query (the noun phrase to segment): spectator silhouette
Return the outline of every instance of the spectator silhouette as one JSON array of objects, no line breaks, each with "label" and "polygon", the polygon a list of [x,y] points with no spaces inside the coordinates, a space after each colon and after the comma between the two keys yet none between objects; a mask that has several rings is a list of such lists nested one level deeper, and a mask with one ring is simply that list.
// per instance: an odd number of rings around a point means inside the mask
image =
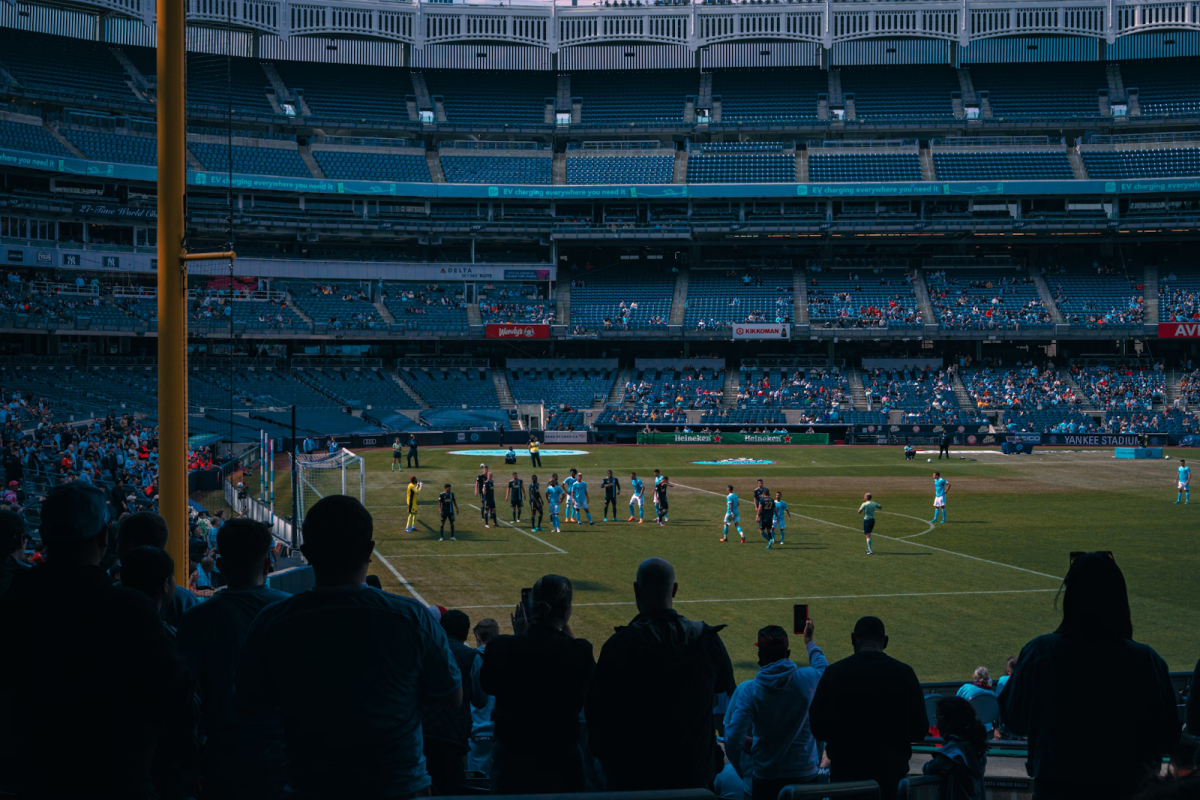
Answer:
[{"label": "spectator silhouette", "polygon": [[584,789],[583,759],[579,743],[581,731],[580,717],[595,664],[591,642],[576,638],[569,625],[572,609],[573,586],[567,578],[552,574],[541,577],[531,589],[531,617],[527,622],[523,605],[518,606],[514,618],[515,635],[497,637],[488,645],[480,673],[481,689],[494,697],[495,744],[491,777],[492,791],[504,794],[576,793]]},{"label": "spectator silhouette", "polygon": [[0,509],[0,581],[0,595],[6,590],[18,574],[30,569],[31,565],[24,560],[24,551],[27,541],[26,522],[18,513],[5,509]]},{"label": "spectator silhouette", "polygon": [[928,728],[923,695],[916,675],[910,666],[883,653],[889,641],[882,620],[869,616],[858,619],[851,637],[854,654],[829,666],[818,685],[810,710],[812,733],[818,739],[827,742],[827,753],[831,760],[831,776],[834,781],[875,780],[881,787],[881,797],[895,797],[899,780],[907,776],[912,742],[923,740]]},{"label": "spectator silhouette", "polygon": [[499,624],[495,619],[487,618],[477,623],[473,629],[476,645],[476,651],[481,657],[476,659],[473,672],[470,677],[472,685],[471,699],[472,709],[472,726],[467,768],[487,774],[491,772],[494,737],[493,713],[495,702],[493,697],[484,692],[480,684],[480,674],[487,645],[499,635]]},{"label": "spectator silhouette", "polygon": [[942,776],[943,790],[939,796],[948,800],[982,800],[986,798],[983,782],[987,761],[987,732],[982,722],[978,720],[975,710],[964,697],[942,698],[936,705],[936,724],[945,743],[923,767],[924,774]]},{"label": "spectator silhouette", "polygon": [[470,678],[480,657],[476,651],[465,644],[470,628],[470,620],[463,611],[449,610],[442,614],[439,622],[448,637],[450,650],[461,675],[464,698],[459,708],[426,704],[421,707],[423,743],[427,771],[432,781],[433,793],[439,795],[454,795],[462,793],[460,789],[465,779],[464,759],[469,750],[469,742],[472,726],[472,706],[473,696]]},{"label": "spectator silhouette", "polygon": [[1188,732],[1193,736],[1200,734],[1200,661],[1198,661],[1193,674],[1186,706],[1186,721]]},{"label": "spectator silhouette", "polygon": [[[165,550],[170,532],[165,519],[157,513],[150,511],[139,511],[124,518],[119,522],[117,547],[118,557],[123,560],[125,554],[137,547],[150,546]],[[176,586],[170,602],[165,605],[161,612],[163,619],[173,628],[177,629],[185,612],[197,604],[198,600],[190,590],[182,586]]]},{"label": "spectator silhouette", "polygon": [[[1037,800],[1083,797],[1105,800],[1131,797],[1144,777],[1159,771],[1162,757],[1176,746],[1181,732],[1175,697],[1166,662],[1149,646],[1134,642],[1126,582],[1116,562],[1108,554],[1088,553],[1074,560],[1063,583],[1063,621],[1055,632],[1036,637],[1023,648],[1001,699],[1002,721],[1011,732],[1029,738],[1029,767]],[[1078,732],[1107,730],[1118,739],[1123,757],[1115,759]],[[1113,675],[1121,676],[1120,702],[1100,702],[1110,692]]]},{"label": "spectator silhouette", "polygon": [[445,634],[431,613],[417,601],[368,587],[364,581],[374,548],[372,516],[355,498],[335,494],[318,501],[305,517],[303,554],[313,567],[316,588],[262,609],[245,639],[236,678],[236,709],[239,717],[251,722],[258,713],[282,714],[289,791],[296,800],[331,797],[403,797],[424,792],[430,784],[423,755],[419,706],[423,700],[458,708],[462,700],[460,677]]},{"label": "spectator silhouette", "polygon": [[673,609],[673,599],[678,589],[672,564],[653,557],[640,564],[633,587],[639,613],[627,626],[620,627],[602,648],[587,701],[586,713],[590,746],[605,768],[609,791],[709,788],[713,784],[716,746],[712,722],[713,695],[735,689],[731,660],[719,635],[721,628],[684,618]]},{"label": "spectator silhouette", "polygon": [[[775,800],[784,787],[791,784],[815,782],[817,775],[820,754],[811,730],[809,711],[816,690],[828,664],[823,652],[813,641],[813,624],[810,619],[805,626],[804,641],[811,667],[802,668],[791,661],[788,636],[782,627],[771,625],[760,630],[757,639],[759,671],[754,678],[739,685],[730,700],[725,719],[726,756],[741,778],[752,777],[752,800]],[[749,754],[744,753],[743,743],[748,738],[752,739]]]},{"label": "spectator silhouette", "polygon": [[217,568],[226,580],[226,587],[184,614],[176,641],[195,678],[203,700],[200,728],[205,737],[203,797],[256,800],[278,797],[282,789],[284,764],[282,723],[276,714],[262,714],[250,722],[241,720],[235,712],[234,683],[240,652],[254,619],[265,606],[288,599],[291,595],[266,587],[266,577],[270,570],[271,533],[263,523],[240,517],[226,523],[217,531]]},{"label": "spectator silhouette", "polygon": [[[109,512],[103,490],[77,482],[53,488],[42,504],[40,534],[46,545],[46,562],[19,574],[8,592],[0,597],[0,623],[6,631],[22,631],[20,646],[9,648],[0,662],[0,706],[9,718],[0,728],[0,788],[29,798],[64,798],[79,797],[148,800],[157,794],[151,780],[151,764],[165,728],[186,715],[191,696],[191,682],[150,599],[131,588],[114,586],[100,565],[110,541]],[[27,690],[31,679],[36,680],[36,691]]]}]

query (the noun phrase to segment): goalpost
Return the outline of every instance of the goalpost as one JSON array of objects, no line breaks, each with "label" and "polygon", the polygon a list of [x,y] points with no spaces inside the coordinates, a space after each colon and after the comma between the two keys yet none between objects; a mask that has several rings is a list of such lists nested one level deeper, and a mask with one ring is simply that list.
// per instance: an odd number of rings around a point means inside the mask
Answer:
[{"label": "goalpost", "polygon": [[365,466],[363,458],[343,447],[336,453],[292,453],[291,460],[296,475],[298,520],[301,527],[309,509],[322,498],[338,494],[354,496],[365,505]]}]

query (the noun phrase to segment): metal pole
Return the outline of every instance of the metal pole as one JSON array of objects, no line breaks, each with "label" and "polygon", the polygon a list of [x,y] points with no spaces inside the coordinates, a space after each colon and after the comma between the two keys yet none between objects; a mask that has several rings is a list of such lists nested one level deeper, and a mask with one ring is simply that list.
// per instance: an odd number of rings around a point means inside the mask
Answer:
[{"label": "metal pole", "polygon": [[160,511],[170,529],[167,550],[175,562],[175,578],[178,585],[187,585],[190,568],[188,557],[187,426],[188,419],[187,366],[186,262],[182,261],[184,238],[186,177],[185,140],[186,125],[185,110],[185,3],[180,0],[157,0],[157,40],[156,63],[158,86],[157,109],[157,211],[158,259],[157,282],[159,328],[158,341],[160,492]]},{"label": "metal pole", "polygon": [[297,454],[299,450],[296,434],[296,408],[294,404],[291,408],[291,439],[293,446],[292,451],[291,486],[292,524],[293,535],[292,547],[298,547],[300,543],[300,523],[298,489],[297,472]]},{"label": "metal pole", "polygon": [[268,437],[268,461],[270,477],[269,486],[270,526],[274,528],[274,495],[275,477],[274,440]]}]

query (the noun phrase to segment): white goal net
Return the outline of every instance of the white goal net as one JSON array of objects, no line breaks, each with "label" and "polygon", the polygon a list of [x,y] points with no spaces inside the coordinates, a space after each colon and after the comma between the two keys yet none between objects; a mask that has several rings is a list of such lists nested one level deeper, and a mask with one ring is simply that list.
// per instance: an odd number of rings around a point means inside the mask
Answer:
[{"label": "white goal net", "polygon": [[355,497],[365,505],[365,467],[363,458],[344,448],[334,453],[293,454],[292,461],[296,476],[299,522],[302,527],[308,511],[317,502],[324,497],[341,494]]}]

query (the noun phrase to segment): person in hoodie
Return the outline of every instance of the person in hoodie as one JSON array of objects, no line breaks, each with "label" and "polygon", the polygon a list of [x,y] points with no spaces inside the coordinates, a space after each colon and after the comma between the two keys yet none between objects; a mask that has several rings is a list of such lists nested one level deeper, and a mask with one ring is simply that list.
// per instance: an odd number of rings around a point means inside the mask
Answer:
[{"label": "person in hoodie", "polygon": [[[731,698],[725,719],[726,755],[735,770],[744,778],[749,771],[752,782],[752,800],[774,800],[785,786],[815,782],[819,764],[819,751],[811,730],[808,711],[818,684],[829,662],[813,640],[814,623],[809,619],[803,634],[810,667],[801,668],[791,660],[788,636],[783,628],[773,625],[760,629],[757,642],[760,669],[754,678],[739,685]],[[743,748],[743,743],[748,737],[751,741],[748,755]]]},{"label": "person in hoodie", "polygon": [[712,788],[718,761],[712,714],[714,695],[736,689],[731,661],[718,633],[722,628],[684,618],[672,608],[678,587],[673,566],[663,559],[651,558],[640,564],[633,587],[639,613],[627,626],[618,628],[601,650],[585,707],[591,749],[606,770],[608,791],[632,791]]},{"label": "person in hoodie", "polygon": [[983,781],[987,762],[987,732],[969,701],[961,697],[942,698],[936,705],[936,724],[945,743],[923,767],[923,774],[941,776],[943,790],[939,796],[948,800],[986,800]]}]

